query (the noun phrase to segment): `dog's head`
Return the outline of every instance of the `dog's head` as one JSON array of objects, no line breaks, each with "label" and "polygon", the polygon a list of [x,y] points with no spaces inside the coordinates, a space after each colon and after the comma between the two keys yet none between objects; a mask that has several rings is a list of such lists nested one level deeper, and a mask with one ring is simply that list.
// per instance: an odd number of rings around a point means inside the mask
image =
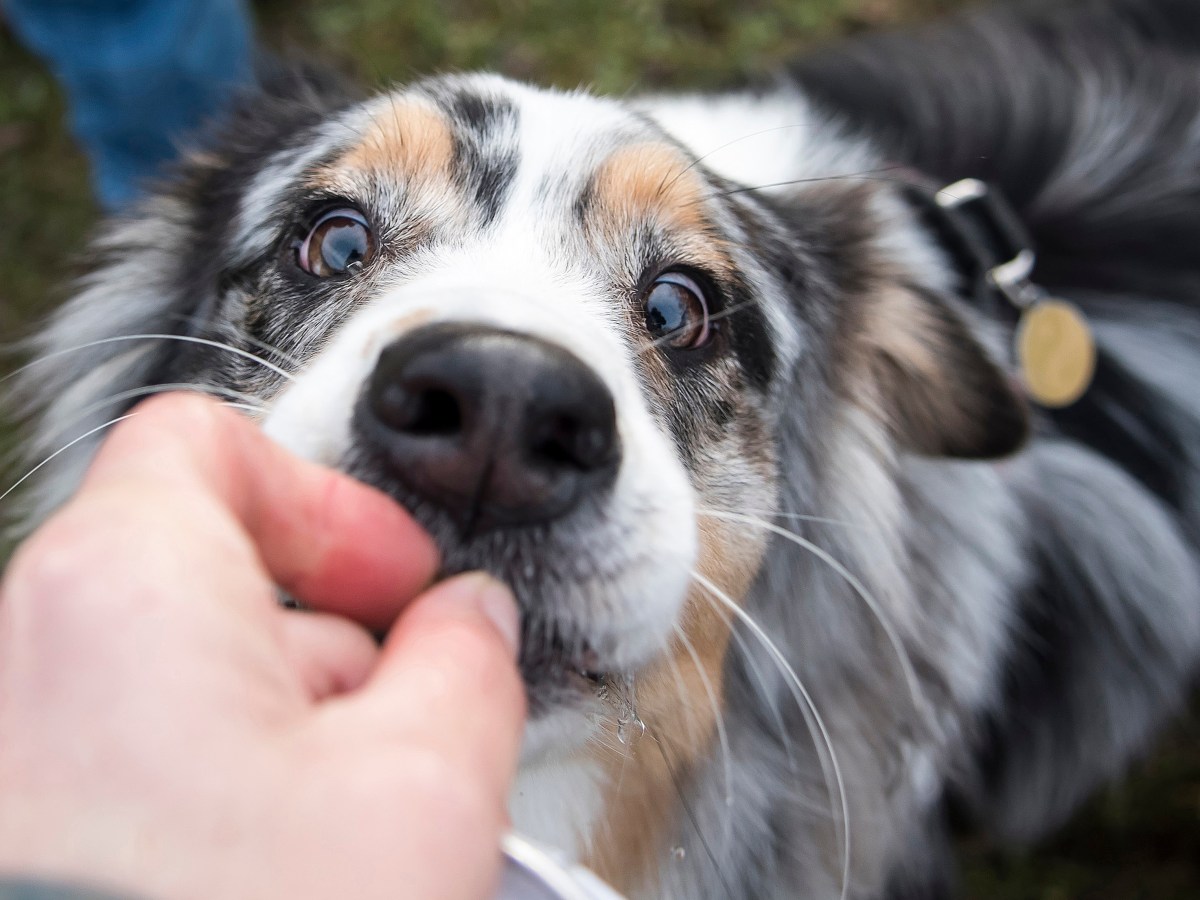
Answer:
[{"label": "dog's head", "polygon": [[[246,405],[272,436],[304,456],[344,469],[402,502],[438,539],[447,573],[485,568],[514,587],[524,614],[522,664],[532,701],[531,754],[576,746],[623,714],[672,720],[677,691],[719,693],[730,615],[755,580],[771,532],[749,522],[771,518],[786,484],[796,496],[837,491],[834,434],[854,425],[876,453],[998,456],[1023,437],[1023,409],[941,289],[944,281],[889,187],[868,180],[825,178],[764,192],[750,162],[721,173],[644,109],[579,93],[550,93],[483,76],[440,78],[363,102],[332,102],[318,93],[273,99],[236,119],[225,142],[189,161],[180,180],[100,245],[109,262],[53,326],[46,343],[56,349],[125,334],[172,333],[187,340],[112,342],[85,350],[38,386],[53,395],[43,441],[103,395],[160,383],[194,383]],[[704,737],[711,721],[679,730]],[[627,708],[636,677],[637,711]],[[763,181],[780,161],[765,160]]]},{"label": "dog's head", "polygon": [[264,160],[225,230],[232,271],[208,318],[236,334],[241,347],[274,347],[289,378],[245,360],[227,360],[221,382],[263,401],[266,432],[307,457],[339,467],[397,497],[436,536],[447,572],[485,568],[515,587],[525,615],[523,662],[534,718],[588,706],[597,694],[624,695],[624,683],[673,643],[695,568],[736,597],[744,594],[761,550],[762,538],[722,523],[698,527],[701,508],[766,510],[773,503],[775,471],[770,400],[780,355],[794,353],[798,328],[780,309],[759,301],[770,276],[747,250],[751,224],[683,150],[651,124],[616,104],[583,96],[539,92],[490,78],[441,79],[352,107],[320,127],[302,149]]}]

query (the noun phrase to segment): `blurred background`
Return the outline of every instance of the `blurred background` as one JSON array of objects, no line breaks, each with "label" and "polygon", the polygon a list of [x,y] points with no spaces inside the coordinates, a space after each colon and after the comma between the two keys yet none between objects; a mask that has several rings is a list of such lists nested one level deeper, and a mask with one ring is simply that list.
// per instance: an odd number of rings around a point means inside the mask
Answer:
[{"label": "blurred background", "polygon": [[[535,82],[618,94],[663,87],[716,87],[745,76],[768,72],[806,48],[864,29],[923,20],[965,5],[961,0],[621,0],[261,0],[253,5],[259,42],[287,55],[324,61],[373,86],[432,72],[486,68]],[[1171,734],[1155,758],[1137,766],[1128,782],[1099,796],[1062,834],[1032,852],[1003,851],[976,839],[964,839],[965,897],[991,900],[1200,900],[1200,712],[1199,708]],[[0,16],[0,378],[20,362],[9,348],[65,296],[70,280],[83,270],[79,254],[98,217],[85,160],[67,130],[63,98],[52,76],[17,43]],[[0,417],[0,454],[14,446],[15,428]],[[0,464],[0,494],[20,474]]]}]

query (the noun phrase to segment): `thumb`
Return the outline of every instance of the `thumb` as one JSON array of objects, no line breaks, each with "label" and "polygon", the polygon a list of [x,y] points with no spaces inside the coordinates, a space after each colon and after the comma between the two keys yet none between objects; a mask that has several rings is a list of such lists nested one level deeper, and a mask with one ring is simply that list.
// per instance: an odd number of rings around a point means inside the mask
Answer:
[{"label": "thumb", "polygon": [[500,798],[507,794],[516,766],[526,712],[523,685],[516,664],[519,621],[516,603],[508,589],[488,576],[476,572],[442,582],[413,602],[393,627],[372,676],[355,701],[369,721],[388,738],[402,741],[407,747],[422,745],[473,782],[481,781]]}]

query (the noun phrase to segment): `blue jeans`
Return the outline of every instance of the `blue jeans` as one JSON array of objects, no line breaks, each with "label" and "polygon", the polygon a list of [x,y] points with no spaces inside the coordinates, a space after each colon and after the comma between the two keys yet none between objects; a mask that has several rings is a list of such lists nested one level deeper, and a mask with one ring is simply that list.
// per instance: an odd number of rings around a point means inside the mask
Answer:
[{"label": "blue jeans", "polygon": [[137,196],[141,182],[178,154],[179,146],[197,126],[226,107],[237,87],[252,81],[252,30],[244,0],[0,0],[0,4],[14,32],[47,63],[66,89],[74,129],[90,161],[96,193],[107,210],[119,209]]}]

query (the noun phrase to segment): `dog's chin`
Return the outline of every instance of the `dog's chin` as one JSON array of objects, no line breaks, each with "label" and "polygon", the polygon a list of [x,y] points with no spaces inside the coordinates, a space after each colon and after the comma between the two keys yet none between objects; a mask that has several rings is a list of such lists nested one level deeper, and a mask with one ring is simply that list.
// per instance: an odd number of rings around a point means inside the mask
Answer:
[{"label": "dog's chin", "polygon": [[584,642],[567,643],[560,639],[528,643],[522,646],[519,664],[526,688],[529,722],[537,722],[565,711],[583,712],[594,720],[606,717],[618,717],[631,709],[632,684],[638,667],[626,659],[620,667],[612,659],[607,666],[603,657]]},{"label": "dog's chin", "polygon": [[557,632],[539,639],[527,622],[523,629],[522,646],[519,663],[527,694],[529,718],[535,720],[542,718],[554,710],[565,707],[576,708],[588,706],[611,690],[612,676],[601,669],[600,656],[583,641],[565,641]]},{"label": "dog's chin", "polygon": [[622,719],[635,717],[632,692],[633,674],[597,673],[573,670],[552,671],[541,667],[533,674],[523,665],[528,701],[528,714],[522,751],[522,764],[527,765],[562,759],[584,748],[606,721],[620,723]]}]

